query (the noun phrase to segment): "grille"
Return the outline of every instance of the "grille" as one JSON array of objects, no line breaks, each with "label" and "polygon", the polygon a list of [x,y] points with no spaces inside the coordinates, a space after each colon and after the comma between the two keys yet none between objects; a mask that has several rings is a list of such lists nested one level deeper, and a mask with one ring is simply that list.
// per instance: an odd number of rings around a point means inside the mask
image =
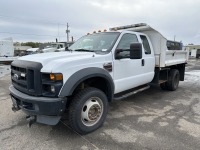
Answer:
[{"label": "grille", "polygon": [[42,67],[43,66],[39,63],[26,61],[19,60],[15,60],[11,65],[11,78],[13,86],[20,91],[27,94],[36,96],[40,96],[41,94],[41,78],[40,71]]},{"label": "grille", "polygon": [[12,83],[17,86],[22,87],[22,88],[27,89],[27,79],[26,74],[27,76],[26,69],[27,68],[22,68],[14,66],[11,66],[11,73]]}]

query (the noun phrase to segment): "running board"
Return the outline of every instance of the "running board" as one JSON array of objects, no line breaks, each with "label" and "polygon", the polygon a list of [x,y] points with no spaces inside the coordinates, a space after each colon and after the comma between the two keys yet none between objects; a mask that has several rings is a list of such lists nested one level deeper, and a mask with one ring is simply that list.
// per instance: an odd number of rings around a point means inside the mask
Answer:
[{"label": "running board", "polygon": [[114,100],[121,100],[126,98],[132,95],[136,94],[145,90],[149,89],[150,87],[151,86],[147,85],[146,86],[132,91],[123,95],[118,97],[114,97],[113,101]]}]

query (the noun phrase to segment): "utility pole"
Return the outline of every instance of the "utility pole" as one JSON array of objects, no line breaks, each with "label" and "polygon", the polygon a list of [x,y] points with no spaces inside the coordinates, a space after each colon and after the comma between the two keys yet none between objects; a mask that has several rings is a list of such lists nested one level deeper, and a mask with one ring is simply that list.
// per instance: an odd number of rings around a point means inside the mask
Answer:
[{"label": "utility pole", "polygon": [[70,31],[69,28],[68,30],[69,26],[67,22],[67,28],[66,32],[67,36],[67,42],[69,42],[69,35]]},{"label": "utility pole", "polygon": [[176,38],[176,35],[174,35],[174,42]]},{"label": "utility pole", "polygon": [[58,37],[57,41],[59,39],[60,42],[60,26],[58,22]]}]

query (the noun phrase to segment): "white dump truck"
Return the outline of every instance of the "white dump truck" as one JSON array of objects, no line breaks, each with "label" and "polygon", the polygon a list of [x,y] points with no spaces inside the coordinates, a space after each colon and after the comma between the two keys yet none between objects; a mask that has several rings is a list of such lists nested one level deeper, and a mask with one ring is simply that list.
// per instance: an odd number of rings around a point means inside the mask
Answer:
[{"label": "white dump truck", "polygon": [[69,125],[77,132],[81,134],[87,134],[101,127],[105,121],[108,109],[108,103],[116,100],[120,100],[149,88],[151,84],[159,84],[162,89],[173,91],[177,89],[180,81],[184,81],[185,67],[188,56],[187,52],[181,49],[181,42],[178,49],[168,50],[168,47],[171,45],[167,39],[157,31],[145,23],[110,28],[111,31],[95,33],[83,36],[68,48],[67,52],[38,54],[21,57],[11,64],[11,74],[12,84],[9,88],[13,104],[12,111],[23,110],[27,115],[30,125],[35,122],[52,125],[58,124],[63,114],[67,114],[69,119]]}]

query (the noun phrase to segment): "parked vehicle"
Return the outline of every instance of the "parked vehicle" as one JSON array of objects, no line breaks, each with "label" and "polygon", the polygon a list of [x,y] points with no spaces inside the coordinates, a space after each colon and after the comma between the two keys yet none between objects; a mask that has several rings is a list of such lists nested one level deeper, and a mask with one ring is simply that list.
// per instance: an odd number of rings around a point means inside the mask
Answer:
[{"label": "parked vehicle", "polygon": [[145,90],[149,88],[150,84],[160,84],[161,89],[173,91],[177,89],[180,81],[184,81],[185,66],[188,56],[186,51],[180,50],[167,50],[167,39],[157,31],[146,24],[134,24],[125,26],[111,28],[109,32],[101,32],[87,35],[82,37],[71,46],[70,46],[66,52],[40,54],[25,56],[20,58],[12,63],[11,68],[12,85],[9,88],[13,104],[12,111],[23,110],[28,116],[30,125],[35,122],[53,125],[57,124],[65,112],[68,116],[70,126],[77,132],[81,134],[86,134],[92,132],[101,127],[105,120],[108,109],[108,103],[116,100],[120,100],[129,96]]},{"label": "parked vehicle", "polygon": [[38,53],[39,49],[40,48],[30,48],[26,50],[26,55],[29,55]]},{"label": "parked vehicle", "polygon": [[68,42],[70,43],[64,42],[61,42],[57,43],[51,43],[51,45],[46,47],[45,48],[40,50],[39,52],[41,53],[54,52],[59,52],[67,50],[65,49],[67,48],[73,44],[73,42]]}]

